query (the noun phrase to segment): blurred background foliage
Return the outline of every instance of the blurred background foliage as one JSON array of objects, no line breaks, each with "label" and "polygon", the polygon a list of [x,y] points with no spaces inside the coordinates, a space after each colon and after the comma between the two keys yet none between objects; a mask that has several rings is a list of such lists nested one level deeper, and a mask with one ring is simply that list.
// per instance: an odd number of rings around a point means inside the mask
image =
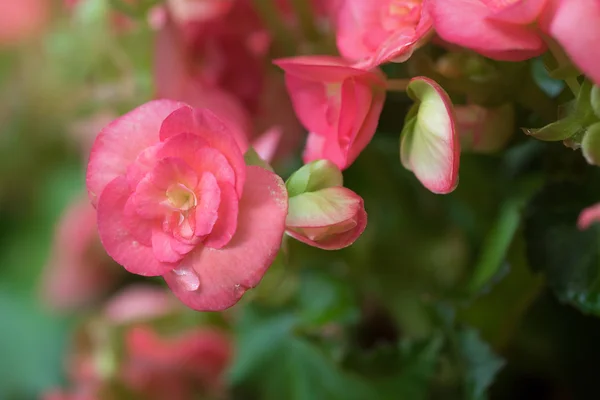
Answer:
[{"label": "blurred background foliage", "polygon": [[[579,153],[564,148],[561,143],[542,143],[526,136],[517,127],[543,125],[549,113],[518,99],[515,90],[509,92],[519,104],[514,136],[506,152],[488,155],[462,154],[458,189],[447,197],[430,194],[399,162],[398,138],[410,101],[404,94],[389,94],[376,137],[344,176],[346,185],[364,198],[370,222],[362,238],[349,248],[328,253],[291,240],[260,286],[234,308],[241,316],[234,327],[236,357],[226,376],[235,398],[246,399],[504,399],[588,399],[597,397],[597,368],[600,355],[600,286],[597,227],[581,233],[575,228],[578,211],[600,199],[600,176],[595,168],[587,166]],[[32,399],[65,382],[64,362],[75,328],[95,311],[91,308],[76,315],[57,315],[48,310],[39,292],[59,216],[84,190],[86,152],[98,129],[110,119],[152,98],[153,30],[142,20],[133,21],[124,35],[115,32],[110,0],[88,0],[70,13],[53,3],[53,18],[35,40],[0,48],[0,362],[0,399]],[[555,106],[566,96],[560,82],[548,78],[538,59],[524,65],[527,84]],[[428,45],[405,65],[390,67],[387,73],[399,76],[424,69],[422,59],[434,56],[439,49]],[[506,77],[505,65],[489,61],[489,67]],[[188,311],[188,325],[207,317]],[[447,88],[458,100],[462,95],[449,84]],[[285,179],[293,169],[278,169]]]}]

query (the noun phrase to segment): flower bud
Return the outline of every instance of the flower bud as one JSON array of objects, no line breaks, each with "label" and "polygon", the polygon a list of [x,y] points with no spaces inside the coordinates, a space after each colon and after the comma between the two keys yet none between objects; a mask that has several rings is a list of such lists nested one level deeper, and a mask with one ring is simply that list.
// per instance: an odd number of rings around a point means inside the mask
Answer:
[{"label": "flower bud", "polygon": [[418,179],[426,188],[434,193],[443,194],[452,192],[458,184],[458,173],[460,153],[460,144],[455,124],[455,118],[452,104],[446,92],[435,82],[428,78],[422,77],[415,77],[410,82],[407,89],[407,94],[416,102],[408,113],[401,135],[400,153],[403,166],[407,169],[412,171]]},{"label": "flower bud", "polygon": [[328,250],[340,249],[349,246],[360,236],[366,227],[367,217],[364,207],[363,199],[351,190],[343,187],[343,180],[341,172],[337,166],[328,160],[318,160],[304,166],[292,175],[286,183],[289,196],[289,206],[286,221],[286,233],[296,239],[312,246]]}]

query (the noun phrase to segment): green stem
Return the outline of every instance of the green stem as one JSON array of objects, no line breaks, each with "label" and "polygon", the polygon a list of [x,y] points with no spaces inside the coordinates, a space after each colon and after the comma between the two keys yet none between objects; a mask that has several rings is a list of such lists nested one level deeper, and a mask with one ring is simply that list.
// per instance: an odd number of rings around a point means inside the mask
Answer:
[{"label": "green stem", "polygon": [[[557,63],[559,68],[567,66],[571,64],[570,60],[558,43],[551,37],[545,36],[544,38],[550,52],[555,59]],[[563,79],[567,85],[570,89],[576,98],[580,90],[580,85],[576,77],[567,77]]]}]

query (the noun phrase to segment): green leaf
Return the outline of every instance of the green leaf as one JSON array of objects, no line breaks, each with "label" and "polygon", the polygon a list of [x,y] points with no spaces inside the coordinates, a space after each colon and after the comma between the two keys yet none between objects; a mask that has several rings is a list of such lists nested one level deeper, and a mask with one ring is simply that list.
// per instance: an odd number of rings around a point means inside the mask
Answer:
[{"label": "green leaf", "polygon": [[482,289],[498,272],[505,261],[506,255],[521,222],[522,216],[522,212],[527,202],[536,190],[540,187],[542,182],[541,177],[537,176],[530,176],[517,183],[515,189],[503,203],[501,207],[496,221],[486,238],[478,260],[475,266],[473,275],[468,285],[469,292],[475,293]]},{"label": "green leaf", "polygon": [[346,363],[366,377],[377,394],[377,399],[386,400],[397,399],[426,400],[429,396],[432,382],[438,366],[439,358],[444,342],[443,338],[439,333],[429,338],[420,340],[412,340],[406,339],[397,345],[380,345],[370,350],[356,350],[350,354]]},{"label": "green leaf", "polygon": [[574,104],[568,107],[568,115],[563,118],[544,127],[539,129],[523,129],[525,133],[540,140],[549,141],[558,141],[567,139],[579,134],[583,133],[588,126],[598,121],[598,118],[595,116],[591,101],[592,84],[589,80],[585,80],[581,86]]},{"label": "green leaf", "polygon": [[268,400],[358,400],[373,399],[373,393],[369,386],[358,377],[344,372],[316,346],[305,340],[291,336],[285,342],[283,347],[278,354],[278,362],[272,365],[273,369],[269,371],[264,384],[265,389],[263,399]]},{"label": "green leaf", "polygon": [[358,305],[351,288],[346,283],[336,279],[332,276],[317,270],[305,270],[302,277],[299,295],[300,311],[303,320],[306,324],[321,326],[329,323],[353,320],[358,317]]},{"label": "green leaf", "polygon": [[504,361],[494,354],[488,344],[482,341],[477,331],[472,329],[464,329],[459,332],[457,337],[458,345],[462,358],[465,371],[465,400],[482,400],[487,398],[486,393],[487,389],[493,381],[496,375],[504,365]]},{"label": "green leaf", "polygon": [[263,317],[247,308],[244,317],[240,323],[236,340],[236,347],[237,351],[235,360],[228,373],[229,382],[234,385],[252,378],[271,362],[274,357],[280,352],[285,340],[298,320],[296,316],[289,314],[285,314],[266,317]]},{"label": "green leaf", "polygon": [[559,141],[564,140],[584,130],[580,122],[576,117],[569,116],[538,129],[531,129],[523,128],[524,133],[542,141]]},{"label": "green leaf", "polygon": [[598,254],[600,239],[600,227],[596,224],[581,232],[576,225],[578,216],[582,209],[600,200],[599,181],[595,176],[589,176],[586,182],[561,182],[549,184],[533,198],[528,207],[525,223],[525,235],[527,246],[527,257],[532,269],[545,273],[549,285],[561,300],[574,305],[585,312],[600,315],[600,259]]}]

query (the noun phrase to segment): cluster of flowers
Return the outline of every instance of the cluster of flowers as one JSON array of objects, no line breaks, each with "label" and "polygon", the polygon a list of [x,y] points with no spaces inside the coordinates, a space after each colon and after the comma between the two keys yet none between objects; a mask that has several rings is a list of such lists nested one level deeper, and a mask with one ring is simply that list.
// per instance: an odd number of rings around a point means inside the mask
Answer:
[{"label": "cluster of flowers", "polygon": [[[405,90],[416,103],[406,117],[400,145],[400,160],[430,192],[445,194],[457,186],[461,146],[482,151],[493,151],[507,142],[495,127],[507,122],[513,109],[502,107],[492,109],[473,104],[454,106],[445,90],[431,78],[418,76],[406,81],[388,79],[380,68],[385,63],[407,61],[418,48],[432,39],[444,47],[460,46],[495,60],[520,61],[539,56],[549,48],[562,55],[596,84],[600,83],[600,71],[595,66],[595,53],[588,50],[600,36],[600,1],[594,0],[318,0],[311,2],[270,1],[267,8],[248,0],[169,0],[152,12],[156,33],[155,81],[157,98],[112,121],[98,133],[92,148],[87,171],[87,189],[94,208],[79,204],[65,220],[57,240],[69,242],[70,246],[61,245],[48,275],[47,293],[55,302],[70,305],[106,291],[120,275],[112,266],[110,275],[100,271],[114,260],[132,274],[162,277],[179,300],[196,311],[221,311],[234,305],[248,289],[256,287],[280,250],[284,234],[321,249],[340,249],[353,243],[363,232],[368,221],[362,197],[343,186],[342,171],[354,162],[374,136],[388,91]],[[285,182],[268,165],[294,152],[302,135],[301,124],[308,132],[302,157],[305,164]],[[176,352],[179,341],[164,343],[140,326],[129,331],[127,344],[135,360],[138,343],[153,343],[153,351]],[[219,363],[230,356],[225,342],[216,358]],[[135,388],[137,371],[125,376]],[[338,57],[327,39],[334,35]],[[202,332],[188,340],[204,342]],[[110,257],[97,250],[100,242]],[[82,273],[79,264],[93,265]],[[285,72],[284,79],[272,63]],[[287,57],[271,59],[274,53]]]},{"label": "cluster of flowers", "polygon": [[[600,15],[600,4],[593,0],[572,3],[556,0],[486,1],[456,0],[353,0],[304,3],[298,11],[281,0],[264,9],[246,0],[168,0],[156,19],[156,99],[113,121],[99,133],[91,151],[87,175],[89,198],[96,209],[99,237],[109,256],[131,273],[147,276],[163,276],[171,289],[187,306],[199,310],[223,310],[235,304],[246,290],[257,285],[279,251],[284,233],[311,245],[326,249],[337,249],[353,244],[367,225],[362,197],[343,187],[341,171],[350,166],[373,137],[388,90],[406,90],[415,103],[407,116],[400,147],[401,162],[433,193],[449,193],[457,186],[460,151],[459,132],[471,135],[470,147],[483,149],[496,139],[488,124],[502,119],[502,110],[492,112],[477,105],[454,107],[445,91],[429,77],[416,77],[406,82],[386,78],[379,66],[388,62],[403,62],[432,37],[445,46],[459,45],[498,60],[518,61],[540,55],[549,46],[560,46],[578,68],[597,82],[591,54],[584,50],[599,28],[589,22],[584,33],[570,29],[575,21],[587,21]],[[302,158],[306,164],[285,183],[270,168],[267,162],[290,153],[296,145],[299,131],[293,112],[309,133]],[[321,38],[334,33],[340,55],[306,55],[270,60],[271,53],[318,51],[325,40],[309,40],[311,29]],[[285,72],[285,83],[291,104],[280,94],[285,87],[271,61]],[[295,40],[278,42],[288,34]]]}]

